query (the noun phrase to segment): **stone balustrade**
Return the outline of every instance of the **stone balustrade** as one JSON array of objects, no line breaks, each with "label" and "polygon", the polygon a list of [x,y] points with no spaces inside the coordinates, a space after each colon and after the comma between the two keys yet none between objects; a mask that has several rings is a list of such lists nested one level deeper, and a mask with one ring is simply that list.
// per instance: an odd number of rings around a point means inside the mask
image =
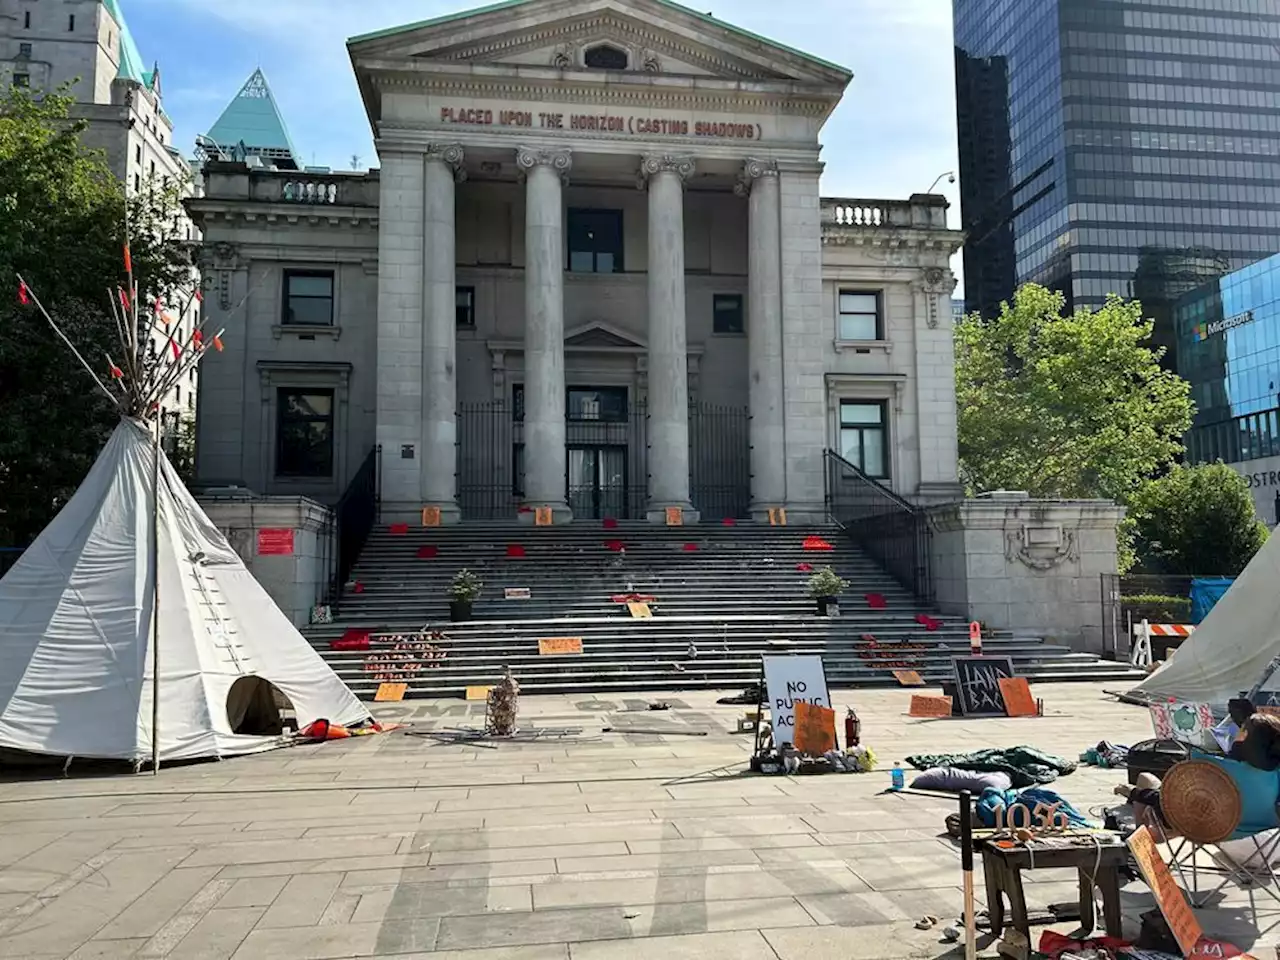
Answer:
[{"label": "stone balustrade", "polygon": [[339,188],[336,182],[330,181],[307,179],[308,180],[288,180],[283,183],[281,190],[281,199],[287,202],[292,202],[312,204],[336,204],[338,200]]},{"label": "stone balustrade", "polygon": [[847,198],[822,198],[821,203],[821,219],[824,229],[868,229],[891,228],[946,229],[946,212],[949,204],[942,195],[916,194],[906,201]]},{"label": "stone balustrade", "polygon": [[266,203],[278,203],[317,207],[378,207],[379,187],[379,171],[357,172],[312,173],[252,168],[241,162],[209,162],[205,167],[203,196],[209,200]]}]

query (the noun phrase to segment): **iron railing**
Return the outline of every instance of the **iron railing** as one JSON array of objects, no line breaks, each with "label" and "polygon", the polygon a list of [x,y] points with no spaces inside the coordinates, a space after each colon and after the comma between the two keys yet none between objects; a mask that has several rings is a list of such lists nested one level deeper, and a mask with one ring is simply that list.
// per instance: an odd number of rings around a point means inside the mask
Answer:
[{"label": "iron railing", "polygon": [[1133,640],[1133,626],[1145,619],[1152,623],[1167,624],[1191,624],[1191,586],[1198,577],[1174,575],[1135,575],[1101,574],[1101,599],[1104,658],[1116,660],[1128,660]]},{"label": "iron railing", "polygon": [[[566,498],[577,519],[637,519],[645,517],[648,494],[648,413],[646,404],[632,401],[617,419],[570,417],[566,418]],[[502,520],[514,517],[524,498],[525,430],[520,407],[500,401],[459,404],[458,413],[457,490],[463,520]],[[708,520],[745,517],[750,498],[749,417],[744,408],[696,404],[689,410],[691,494],[695,508]]]},{"label": "iron railing", "polygon": [[931,603],[933,598],[930,556],[931,535],[926,512],[898,495],[831,450],[824,453],[826,502],[827,514],[858,544],[922,602]]},{"label": "iron railing", "polygon": [[378,445],[371,450],[335,507],[331,534],[329,602],[335,609],[340,602],[343,587],[373,528],[379,519],[381,503],[380,488],[382,447]]}]

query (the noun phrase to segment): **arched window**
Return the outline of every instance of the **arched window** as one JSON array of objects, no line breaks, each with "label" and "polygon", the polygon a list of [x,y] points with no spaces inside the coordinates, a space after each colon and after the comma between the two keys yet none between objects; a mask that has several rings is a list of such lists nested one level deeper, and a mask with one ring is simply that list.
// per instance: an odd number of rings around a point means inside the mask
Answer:
[{"label": "arched window", "polygon": [[617,47],[606,44],[600,44],[585,51],[584,62],[588,68],[607,70],[627,70],[629,66],[629,57],[626,51]]}]

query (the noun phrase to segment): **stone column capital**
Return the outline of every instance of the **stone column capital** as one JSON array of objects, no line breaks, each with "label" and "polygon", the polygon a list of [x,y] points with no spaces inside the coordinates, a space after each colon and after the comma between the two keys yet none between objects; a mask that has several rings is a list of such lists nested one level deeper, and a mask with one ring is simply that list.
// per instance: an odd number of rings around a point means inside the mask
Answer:
[{"label": "stone column capital", "polygon": [[428,144],[424,153],[424,158],[428,161],[440,162],[451,168],[457,181],[461,182],[466,179],[466,172],[463,165],[465,154],[462,145],[458,143],[440,143],[434,142]]},{"label": "stone column capital", "polygon": [[643,190],[653,176],[666,172],[676,173],[683,185],[696,171],[696,163],[692,155],[652,154],[644,154],[641,158],[637,182],[638,188]]},{"label": "stone column capital", "polygon": [[776,178],[780,175],[777,161],[748,158],[744,163],[735,185],[735,193],[740,196],[748,196],[758,180],[768,177]]},{"label": "stone column capital", "polygon": [[516,163],[519,175],[523,178],[537,166],[548,166],[560,176],[562,180],[567,182],[568,175],[572,167],[572,152],[568,149],[555,149],[518,147],[516,151]]}]

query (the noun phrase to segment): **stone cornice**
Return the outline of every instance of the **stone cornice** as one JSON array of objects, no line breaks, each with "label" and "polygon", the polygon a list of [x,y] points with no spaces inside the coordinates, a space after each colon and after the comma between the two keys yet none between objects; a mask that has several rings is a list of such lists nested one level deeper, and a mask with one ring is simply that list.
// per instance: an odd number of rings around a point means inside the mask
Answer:
[{"label": "stone cornice", "polygon": [[744,82],[713,78],[675,77],[643,73],[619,82],[614,75],[568,74],[551,68],[470,66],[463,72],[451,64],[393,61],[370,61],[361,67],[380,89],[419,89],[435,95],[513,101],[578,103],[652,109],[683,109],[716,112],[757,112],[825,118],[839,98],[839,93],[829,95],[793,82]]},{"label": "stone cornice", "polygon": [[822,243],[828,246],[845,246],[871,248],[880,250],[893,249],[929,250],[943,251],[951,254],[959,250],[963,244],[964,234],[960,231],[919,228],[869,227],[850,227],[827,224],[822,227]]},{"label": "stone cornice", "polygon": [[248,200],[224,201],[202,198],[190,202],[190,209],[199,226],[218,221],[229,223],[248,223],[289,226],[351,227],[376,230],[379,223],[379,210],[373,207],[321,206],[290,203],[277,203]]}]

